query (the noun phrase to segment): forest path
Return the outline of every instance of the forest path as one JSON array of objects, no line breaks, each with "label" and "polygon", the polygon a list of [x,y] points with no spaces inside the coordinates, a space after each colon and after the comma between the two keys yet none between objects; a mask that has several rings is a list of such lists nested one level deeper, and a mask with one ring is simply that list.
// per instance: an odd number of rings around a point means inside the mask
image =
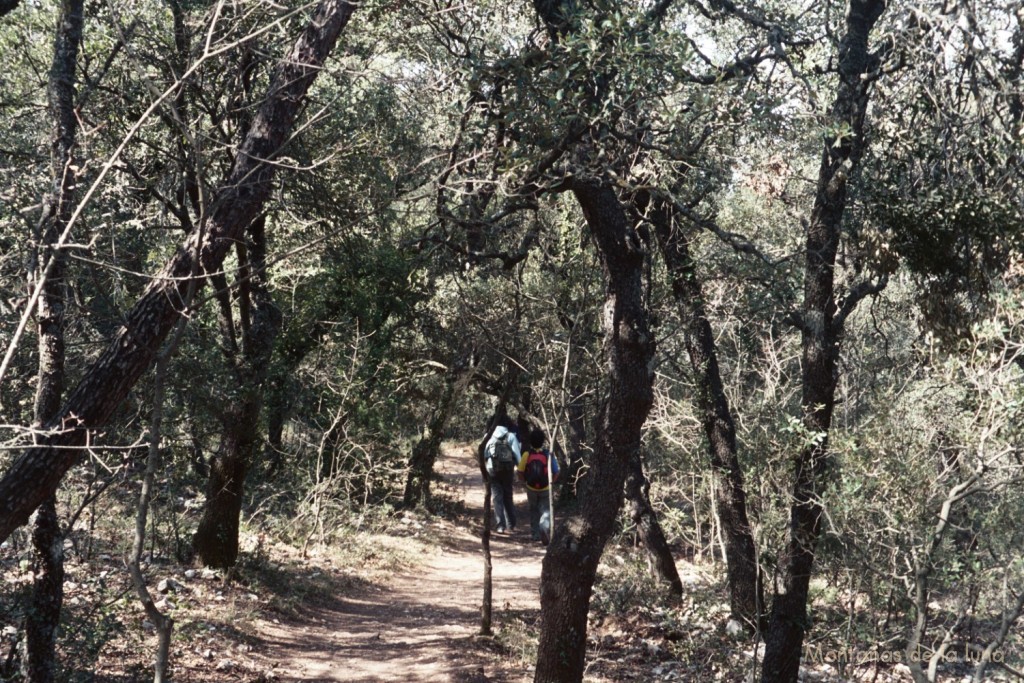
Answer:
[{"label": "forest path", "polygon": [[[377,681],[479,683],[515,683],[532,680],[532,670],[514,669],[510,659],[496,652],[490,655],[473,640],[479,629],[482,597],[483,563],[480,535],[484,490],[472,447],[446,445],[436,466],[445,486],[466,506],[453,525],[445,522],[442,542],[435,552],[416,565],[397,573],[384,586],[324,597],[300,623],[262,623],[261,636],[267,647],[266,656],[277,664],[274,670],[278,681]],[[493,611],[496,630],[505,614],[525,615],[531,622],[539,612],[539,583],[544,547],[530,542],[525,493],[517,486],[515,500],[520,524],[511,536],[492,536],[493,586]]]}]

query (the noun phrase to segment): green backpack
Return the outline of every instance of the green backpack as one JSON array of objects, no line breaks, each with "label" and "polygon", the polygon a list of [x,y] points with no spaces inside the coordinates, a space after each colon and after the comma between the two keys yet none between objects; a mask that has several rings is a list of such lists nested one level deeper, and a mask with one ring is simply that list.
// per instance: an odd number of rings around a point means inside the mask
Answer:
[{"label": "green backpack", "polygon": [[498,437],[494,445],[493,458],[499,465],[516,467],[517,463],[517,458],[509,439],[510,434],[508,433]]}]

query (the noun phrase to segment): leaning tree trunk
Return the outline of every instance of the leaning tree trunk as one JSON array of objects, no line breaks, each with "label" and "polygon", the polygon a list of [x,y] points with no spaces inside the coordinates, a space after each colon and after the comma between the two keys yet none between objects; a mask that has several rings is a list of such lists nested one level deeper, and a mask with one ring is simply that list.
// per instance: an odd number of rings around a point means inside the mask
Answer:
[{"label": "leaning tree trunk", "polygon": [[832,130],[847,131],[841,138],[834,134],[825,138],[814,205],[806,233],[803,306],[796,322],[802,333],[802,390],[803,427],[816,438],[801,451],[796,460],[788,544],[780,564],[783,571],[781,594],[775,596],[765,639],[765,656],[762,668],[763,683],[796,683],[804,638],[808,626],[807,607],[808,590],[822,521],[821,495],[827,483],[825,474],[829,451],[828,437],[834,408],[840,346],[845,318],[865,295],[882,287],[853,287],[841,306],[836,304],[834,275],[846,198],[846,178],[858,165],[865,148],[865,118],[872,79],[864,77],[878,68],[879,58],[868,50],[869,34],[887,6],[884,0],[851,0],[846,17],[846,31],[839,47],[840,84],[831,110]]},{"label": "leaning tree trunk", "polygon": [[604,352],[607,363],[607,395],[596,424],[596,445],[577,512],[560,523],[556,528],[543,563],[541,595],[541,628],[535,676],[536,683],[572,683],[582,680],[585,660],[588,609],[597,567],[623,501],[624,484],[631,459],[640,450],[641,430],[653,402],[651,363],[655,346],[649,326],[642,285],[646,248],[627,222],[625,212],[612,187],[597,181],[574,181],[571,187],[580,205],[601,259],[606,289],[603,314]]},{"label": "leaning tree trunk", "polygon": [[259,213],[269,195],[276,166],[273,162],[291,133],[304,96],[358,5],[344,0],[323,0],[313,13],[311,20],[289,53],[278,66],[251,129],[234,159],[233,168],[215,196],[212,213],[204,228],[196,231],[169,261],[126,315],[119,331],[73,391],[59,413],[45,425],[56,432],[20,456],[0,480],[0,541],[7,539],[13,530],[25,523],[32,511],[56,490],[65,473],[80,460],[80,448],[90,434],[102,427],[150,365],[159,347],[182,314],[182,303],[193,280],[218,271],[227,253]]},{"label": "leaning tree trunk", "polygon": [[761,625],[764,613],[762,584],[755,544],[747,513],[745,485],[737,453],[735,426],[719,369],[715,340],[706,312],[703,292],[689,248],[688,239],[673,221],[673,211],[663,202],[656,200],[648,208],[661,253],[670,276],[673,295],[683,315],[684,337],[696,388],[694,399],[709,449],[712,476],[716,479],[715,508],[724,533],[728,583],[730,594],[731,617],[751,628]]},{"label": "leaning tree trunk", "polygon": [[669,584],[671,595],[681,597],[683,592],[682,583],[668,543],[649,498],[650,483],[643,470],[643,463],[638,451],[630,460],[628,477],[626,481],[625,494],[630,506],[630,516],[644,545],[647,549],[657,576]]},{"label": "leaning tree trunk", "polygon": [[[77,120],[75,114],[75,81],[78,53],[83,31],[83,0],[65,0],[58,16],[53,60],[49,76],[48,96],[53,128],[51,144],[51,170],[53,188],[44,201],[36,250],[37,273],[46,272],[46,261],[52,261],[36,310],[38,333],[38,381],[34,409],[34,428],[41,428],[59,413],[65,376],[64,297],[66,258],[56,246],[70,218],[75,195],[76,173],[72,162],[77,133]],[[34,683],[50,683],[55,677],[57,629],[62,611],[64,574],[63,549],[64,537],[57,512],[55,494],[50,494],[31,517],[34,580],[26,618],[22,673],[25,679]]]}]

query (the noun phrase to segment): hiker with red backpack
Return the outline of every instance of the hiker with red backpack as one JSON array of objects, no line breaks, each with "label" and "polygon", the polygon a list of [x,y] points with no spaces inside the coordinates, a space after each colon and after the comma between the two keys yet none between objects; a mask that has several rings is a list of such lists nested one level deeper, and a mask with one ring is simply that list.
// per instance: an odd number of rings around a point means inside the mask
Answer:
[{"label": "hiker with red backpack", "polygon": [[504,534],[515,529],[516,521],[513,497],[514,474],[519,464],[521,455],[521,446],[515,432],[515,423],[507,416],[503,416],[498,419],[484,450],[485,466],[490,482],[496,534]]},{"label": "hiker with red backpack", "polygon": [[529,448],[524,451],[518,465],[519,474],[526,487],[530,518],[531,534],[533,540],[539,540],[545,547],[550,540],[551,528],[551,516],[550,483],[557,481],[559,469],[557,460],[544,447],[546,436],[542,430],[536,429],[531,432],[529,439]]}]

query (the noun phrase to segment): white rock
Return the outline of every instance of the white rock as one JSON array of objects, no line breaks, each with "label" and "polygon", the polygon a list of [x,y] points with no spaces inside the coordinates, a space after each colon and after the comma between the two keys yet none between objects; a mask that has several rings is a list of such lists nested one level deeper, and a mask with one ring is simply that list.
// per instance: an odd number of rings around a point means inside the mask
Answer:
[{"label": "white rock", "polygon": [[179,584],[171,579],[165,578],[158,582],[157,589],[160,593],[166,594],[170,592],[175,592],[179,589]]},{"label": "white rock", "polygon": [[727,634],[732,637],[735,638],[742,636],[745,632],[743,624],[735,619],[730,619],[727,623],[725,629]]},{"label": "white rock", "polygon": [[230,659],[221,660],[216,666],[214,670],[221,671],[229,671],[233,669],[236,665],[234,661]]}]

